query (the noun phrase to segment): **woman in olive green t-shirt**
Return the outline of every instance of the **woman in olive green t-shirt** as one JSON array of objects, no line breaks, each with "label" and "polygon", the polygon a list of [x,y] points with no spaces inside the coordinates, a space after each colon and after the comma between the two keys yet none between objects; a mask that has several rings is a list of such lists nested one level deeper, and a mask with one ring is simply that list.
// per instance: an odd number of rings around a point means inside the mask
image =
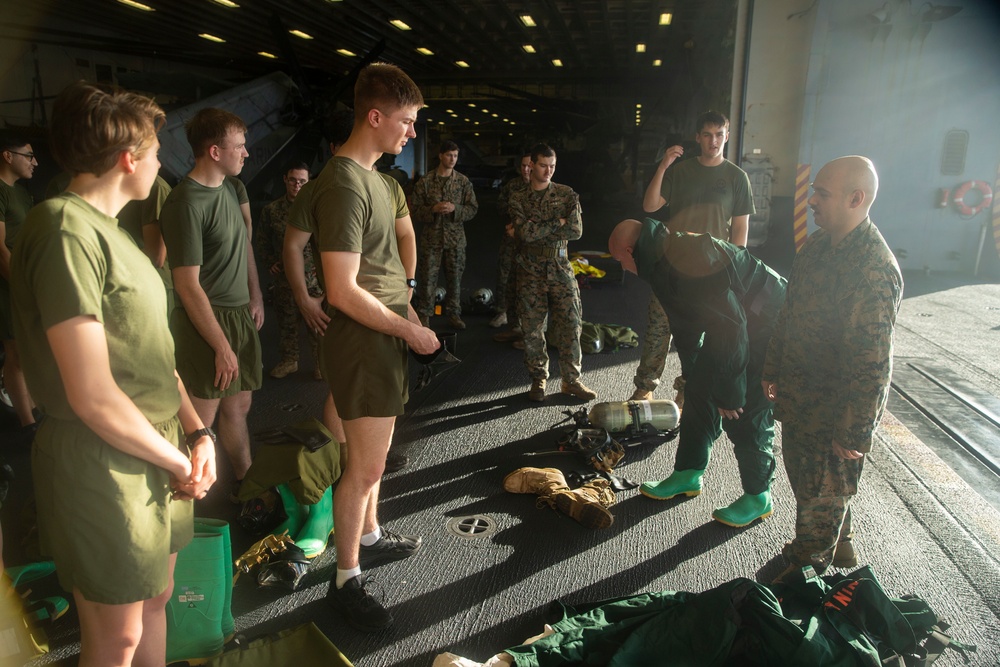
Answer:
[{"label": "woman in olive green t-shirt", "polygon": [[18,341],[23,341],[24,371],[30,390],[45,415],[33,444],[32,460],[42,548],[54,558],[61,584],[73,593],[81,621],[81,665],[163,665],[166,652],[166,603],[170,593],[176,552],[192,538],[192,498],[202,498],[215,480],[214,443],[191,404],[174,370],[173,347],[167,327],[164,287],[150,262],[114,219],[127,201],[147,198],[158,168],[156,131],[165,115],[151,99],[81,82],[64,90],[54,103],[50,133],[53,156],[73,177],[65,193],[31,210],[12,256],[12,297]]}]

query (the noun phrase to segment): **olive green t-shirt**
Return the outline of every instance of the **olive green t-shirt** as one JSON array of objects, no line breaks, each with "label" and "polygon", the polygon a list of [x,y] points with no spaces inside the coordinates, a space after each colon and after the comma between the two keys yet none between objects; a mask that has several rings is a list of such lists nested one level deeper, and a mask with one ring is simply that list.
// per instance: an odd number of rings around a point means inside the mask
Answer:
[{"label": "olive green t-shirt", "polygon": [[729,241],[732,218],[755,213],[748,176],[741,168],[727,160],[716,166],[704,166],[696,159],[689,159],[672,165],[666,172],[661,187],[661,194],[669,206],[670,216],[668,227],[671,232],[679,231],[701,233],[707,233],[716,238]]},{"label": "olive green t-shirt", "polygon": [[144,247],[142,226],[153,224],[157,222],[164,203],[171,190],[169,185],[162,177],[157,176],[154,182],[149,195],[145,200],[133,200],[126,204],[118,214],[119,225],[133,237],[140,248]]},{"label": "olive green t-shirt", "polygon": [[61,420],[79,420],[70,406],[45,332],[53,326],[78,316],[94,316],[105,328],[110,366],[116,382],[152,424],[176,416],[181,402],[174,370],[174,344],[166,321],[166,297],[164,287],[152,264],[114,218],[105,215],[73,193],[65,193],[36,206],[28,216],[12,256],[12,299],[16,314],[14,323],[25,375],[32,396],[45,413]]},{"label": "olive green t-shirt", "polygon": [[400,258],[395,230],[395,221],[409,214],[404,193],[396,180],[375,170],[366,170],[350,158],[334,156],[327,164],[316,181],[311,209],[317,228],[318,245],[321,252],[346,252],[361,253],[357,284],[395,312],[406,312],[408,291],[405,272]]},{"label": "olive green t-shirt", "polygon": [[16,182],[12,187],[0,179],[0,221],[4,222],[6,235],[5,244],[11,250],[20,228],[33,204],[33,200],[28,190]]},{"label": "olive green t-shirt", "polygon": [[313,193],[318,180],[313,179],[301,187],[294,201],[287,220],[287,224],[312,235],[308,241],[311,246],[317,278],[320,288],[325,291],[325,282],[314,219],[312,213]]},{"label": "olive green t-shirt", "polygon": [[185,177],[169,194],[160,213],[160,223],[171,267],[200,266],[200,284],[211,304],[216,307],[240,307],[249,303],[247,255],[247,229],[239,206],[238,179],[227,178],[218,187],[205,187],[189,177]]}]

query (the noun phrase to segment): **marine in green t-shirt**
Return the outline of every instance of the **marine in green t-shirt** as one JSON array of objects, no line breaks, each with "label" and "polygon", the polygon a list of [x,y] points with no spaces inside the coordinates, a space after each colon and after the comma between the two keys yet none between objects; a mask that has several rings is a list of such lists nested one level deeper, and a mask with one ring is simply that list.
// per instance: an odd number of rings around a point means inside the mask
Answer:
[{"label": "marine in green t-shirt", "polygon": [[[249,154],[246,148],[246,126],[238,116],[222,109],[206,108],[197,112],[185,126],[196,164],[169,194],[161,210],[160,221],[178,299],[170,320],[175,342],[177,369],[197,411],[206,423],[213,423],[219,414],[220,442],[229,459],[238,486],[252,463],[246,421],[252,400],[251,392],[262,385],[261,351],[258,330],[263,322],[257,273],[250,248],[250,227],[246,191],[238,177]],[[238,488],[232,489],[231,497],[238,495]]]},{"label": "marine in green t-shirt", "polygon": [[17,181],[31,179],[37,163],[31,145],[22,137],[7,130],[0,134],[0,340],[4,343],[5,357],[3,372],[4,384],[23,430],[18,437],[22,439],[31,439],[35,425],[33,410],[34,404],[25,384],[18,348],[14,339],[10,289],[10,259],[15,240],[33,202],[30,193]]},{"label": "marine in green t-shirt", "polygon": [[[649,214],[665,209],[660,220],[669,220],[669,230],[709,234],[714,237],[741,246],[746,246],[750,214],[755,212],[748,175],[738,167],[724,158],[724,149],[729,137],[729,122],[725,115],[711,110],[698,116],[696,138],[700,151],[698,157],[678,162],[685,150],[680,144],[667,147],[645,192],[642,208]],[[670,345],[670,331],[668,319],[657,299],[650,297],[647,334],[643,342],[641,358],[634,379],[636,388],[631,400],[648,400],[659,384]],[[674,380],[675,400],[682,408],[684,397],[684,378],[680,376]]]}]

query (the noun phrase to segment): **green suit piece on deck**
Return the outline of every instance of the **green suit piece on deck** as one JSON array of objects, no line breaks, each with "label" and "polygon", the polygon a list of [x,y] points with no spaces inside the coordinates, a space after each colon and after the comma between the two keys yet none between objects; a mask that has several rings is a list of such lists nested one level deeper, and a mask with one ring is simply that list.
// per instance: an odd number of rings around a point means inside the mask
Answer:
[{"label": "green suit piece on deck", "polygon": [[[760,383],[767,343],[784,298],[786,281],[744,249],[704,234],[669,232],[660,222],[647,218],[632,252],[639,276],[651,284],[654,293],[670,320],[686,383],[679,442],[675,464],[675,470],[705,470],[712,445],[724,429],[734,445],[744,492],[757,495],[768,489],[774,474],[772,405],[763,394]],[[738,420],[721,419],[717,409],[744,410]]]},{"label": "green suit piece on deck", "polygon": [[174,372],[174,345],[166,321],[166,295],[161,281],[152,265],[114,218],[108,217],[74,194],[66,193],[42,203],[29,214],[14,252],[12,294],[17,314],[15,323],[28,387],[45,416],[33,443],[33,466],[42,550],[54,556],[61,585],[68,591],[77,586],[88,600],[116,605],[150,598],[163,592],[168,582],[167,556],[192,539],[192,502],[171,500],[169,472],[103,442],[72,410],[45,331],[74,317],[93,317],[104,326],[110,366],[115,382],[157,430],[178,447],[184,446],[177,414],[181,400]]}]

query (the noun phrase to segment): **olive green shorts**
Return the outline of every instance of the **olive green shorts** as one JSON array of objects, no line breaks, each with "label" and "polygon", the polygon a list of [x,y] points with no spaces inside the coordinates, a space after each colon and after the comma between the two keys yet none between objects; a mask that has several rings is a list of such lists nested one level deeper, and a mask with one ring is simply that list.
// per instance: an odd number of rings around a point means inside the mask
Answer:
[{"label": "olive green shorts", "polygon": [[[49,417],[42,421],[32,447],[32,470],[35,487],[41,550],[54,559],[60,584],[67,592],[78,588],[87,600],[105,604],[124,604],[149,599],[162,593],[169,584],[169,555],[178,551],[193,538],[193,502],[171,500],[170,476],[166,470],[110,446],[80,421],[64,421]],[[153,426],[157,431],[180,448],[183,436],[177,417]]]},{"label": "olive green shorts", "polygon": [[372,330],[338,311],[332,310],[331,319],[321,340],[321,362],[323,375],[329,384],[338,413],[342,419],[349,420],[364,417],[393,417],[403,414],[408,397],[407,344],[402,339]]},{"label": "olive green shorts", "polygon": [[197,330],[184,309],[177,306],[170,315],[171,329],[175,344],[176,366],[187,391],[196,397],[204,399],[214,399],[235,395],[243,391],[254,391],[262,386],[262,365],[261,348],[257,330],[247,306],[232,308],[213,308],[216,319],[238,359],[238,376],[224,392],[215,387],[215,352]]}]

